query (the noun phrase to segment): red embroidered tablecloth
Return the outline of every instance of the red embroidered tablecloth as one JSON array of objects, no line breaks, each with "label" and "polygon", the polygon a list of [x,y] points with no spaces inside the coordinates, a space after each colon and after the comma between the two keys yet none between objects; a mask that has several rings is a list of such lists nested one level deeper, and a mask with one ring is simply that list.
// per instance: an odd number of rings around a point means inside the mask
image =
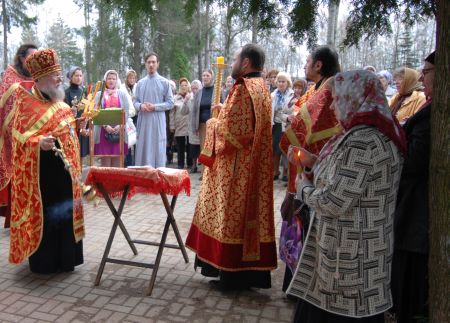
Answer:
[{"label": "red embroidered tablecloth", "polygon": [[167,168],[160,168],[156,169],[150,167],[130,168],[98,167],[90,167],[88,175],[85,182],[86,185],[93,185],[96,183],[101,183],[107,191],[110,196],[114,197],[121,196],[126,185],[130,185],[128,196],[128,200],[137,193],[152,194],[158,194],[161,192],[172,195],[177,195],[183,191],[189,196],[190,194],[190,178],[187,170],[182,170]]}]

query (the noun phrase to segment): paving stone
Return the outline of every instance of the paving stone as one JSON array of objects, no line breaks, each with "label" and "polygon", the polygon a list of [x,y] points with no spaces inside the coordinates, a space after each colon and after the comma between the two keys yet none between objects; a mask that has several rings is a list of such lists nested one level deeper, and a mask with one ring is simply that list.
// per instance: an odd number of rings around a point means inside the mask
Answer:
[{"label": "paving stone", "polygon": [[[179,249],[165,249],[151,297],[146,295],[152,270],[107,263],[99,286],[93,286],[113,220],[107,205],[103,202],[96,209],[90,204],[85,205],[85,220],[87,234],[83,242],[85,263],[77,267],[74,272],[45,275],[38,275],[30,273],[28,263],[15,266],[8,263],[8,255],[10,234],[8,230],[0,228],[0,321],[11,322],[137,322],[161,323],[172,322],[214,323],[241,322],[291,322],[295,303],[288,300],[281,289],[285,265],[280,262],[280,268],[272,272],[272,288],[268,290],[257,290],[225,293],[210,287],[209,279],[194,271],[193,264],[195,256],[192,251],[187,250],[190,262],[185,264]],[[132,238],[159,242],[164,224],[164,211],[159,196],[136,195],[131,201],[127,201],[123,216],[125,224]],[[197,195],[200,185],[198,181],[199,174],[193,174],[192,179],[192,197],[187,197],[180,194],[175,211],[175,216],[184,241],[191,223]],[[137,246],[139,252],[138,256],[133,255],[128,244],[119,230],[111,250],[111,256],[135,261],[154,262],[157,248],[143,245]],[[274,195],[275,209],[278,210],[284,197],[285,187],[275,181]],[[281,218],[278,212],[275,216],[277,236],[281,225]],[[177,243],[171,228],[168,237],[168,243]]]},{"label": "paving stone", "polygon": [[44,313],[36,311],[35,311],[28,315],[32,318],[35,318],[41,320],[52,322],[54,322],[58,317],[57,315],[53,315],[48,313]]}]

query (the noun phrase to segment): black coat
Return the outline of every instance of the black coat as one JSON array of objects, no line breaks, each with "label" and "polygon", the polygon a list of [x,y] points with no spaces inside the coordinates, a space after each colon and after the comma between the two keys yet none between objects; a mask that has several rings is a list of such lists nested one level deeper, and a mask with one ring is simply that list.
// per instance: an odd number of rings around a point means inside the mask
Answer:
[{"label": "black coat", "polygon": [[[71,108],[72,104],[72,101],[76,96],[78,100],[80,100],[82,92],[83,92],[83,88],[84,87],[73,84],[69,84],[71,85],[65,90],[65,100],[64,100]],[[80,149],[80,156],[83,157],[87,156],[89,153],[89,137],[79,135]],[[81,115],[83,111],[79,111],[78,110],[77,117],[81,117]]]},{"label": "black coat", "polygon": [[429,246],[428,236],[429,204],[428,190],[429,176],[430,144],[430,120],[431,102],[410,118],[403,127],[405,131],[408,145],[408,152],[403,167],[397,199],[397,205],[394,225],[395,249],[424,254],[428,254]]}]

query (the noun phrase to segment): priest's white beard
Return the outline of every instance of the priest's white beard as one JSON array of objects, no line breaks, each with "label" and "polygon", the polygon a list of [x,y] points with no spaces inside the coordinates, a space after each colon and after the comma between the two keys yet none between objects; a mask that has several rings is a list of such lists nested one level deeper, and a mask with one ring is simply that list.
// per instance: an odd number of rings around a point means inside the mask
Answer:
[{"label": "priest's white beard", "polygon": [[54,102],[58,102],[63,101],[65,97],[65,93],[64,88],[62,85],[60,85],[56,87],[46,86],[42,88],[41,87],[41,92],[42,92],[49,96],[52,101]]}]

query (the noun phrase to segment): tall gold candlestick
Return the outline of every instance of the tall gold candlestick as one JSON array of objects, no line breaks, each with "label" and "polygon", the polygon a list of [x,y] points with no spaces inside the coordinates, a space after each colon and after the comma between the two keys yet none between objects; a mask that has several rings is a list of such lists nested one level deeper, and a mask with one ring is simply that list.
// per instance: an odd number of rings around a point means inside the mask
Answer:
[{"label": "tall gold candlestick", "polygon": [[[218,104],[220,104],[221,92],[221,88],[223,76],[223,72],[224,70],[228,65],[224,63],[224,57],[220,56],[221,57],[217,57],[216,64],[212,65],[215,66],[217,70],[216,76],[213,93],[213,97],[212,106],[214,106]],[[213,109],[212,113],[212,117],[216,118],[219,114],[219,110],[217,109]]]}]

